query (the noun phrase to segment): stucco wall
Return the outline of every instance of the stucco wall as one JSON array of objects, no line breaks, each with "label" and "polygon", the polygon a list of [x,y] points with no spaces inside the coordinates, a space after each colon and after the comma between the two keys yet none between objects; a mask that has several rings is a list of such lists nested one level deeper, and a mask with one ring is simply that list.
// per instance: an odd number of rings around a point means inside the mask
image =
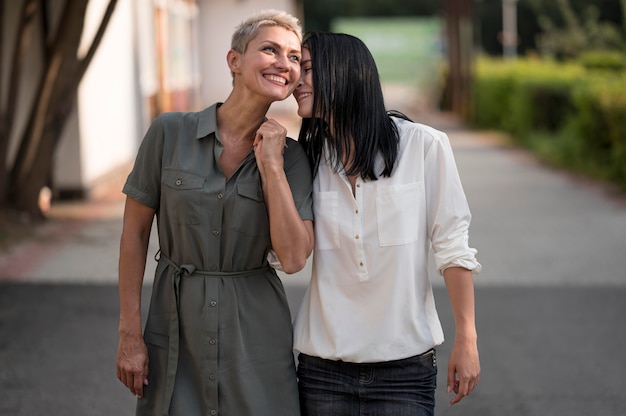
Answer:
[{"label": "stucco wall", "polygon": [[[57,152],[55,167],[55,185],[60,188],[75,190],[88,189],[102,177],[134,157],[137,147],[137,138],[140,134],[141,114],[139,106],[139,95],[135,47],[134,20],[132,0],[119,0],[102,42],[79,87],[77,105],[78,110],[69,121]],[[102,0],[91,0],[85,25],[83,46],[89,44],[103,13],[105,4]]]}]

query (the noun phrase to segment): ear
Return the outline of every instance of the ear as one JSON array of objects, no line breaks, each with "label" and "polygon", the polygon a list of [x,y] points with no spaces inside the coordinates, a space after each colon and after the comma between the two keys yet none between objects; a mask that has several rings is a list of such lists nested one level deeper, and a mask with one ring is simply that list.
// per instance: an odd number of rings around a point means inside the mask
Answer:
[{"label": "ear", "polygon": [[232,73],[239,73],[240,71],[241,59],[241,54],[238,52],[232,49],[230,49],[227,54],[227,63],[229,68]]}]

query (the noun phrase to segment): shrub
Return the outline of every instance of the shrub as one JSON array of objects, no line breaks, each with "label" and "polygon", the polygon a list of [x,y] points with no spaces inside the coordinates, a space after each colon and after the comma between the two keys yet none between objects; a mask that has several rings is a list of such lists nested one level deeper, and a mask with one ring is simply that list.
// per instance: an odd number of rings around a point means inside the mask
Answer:
[{"label": "shrub", "polygon": [[589,51],[581,54],[578,59],[581,65],[588,70],[598,70],[621,71],[626,70],[626,54],[615,51]]},{"label": "shrub", "polygon": [[618,182],[626,188],[626,72],[589,69],[575,63],[564,64],[547,61],[532,60],[502,61],[480,59],[476,64],[473,94],[473,110],[470,121],[475,127],[500,129],[510,133],[517,142],[530,148],[550,163],[571,168],[598,177]]}]

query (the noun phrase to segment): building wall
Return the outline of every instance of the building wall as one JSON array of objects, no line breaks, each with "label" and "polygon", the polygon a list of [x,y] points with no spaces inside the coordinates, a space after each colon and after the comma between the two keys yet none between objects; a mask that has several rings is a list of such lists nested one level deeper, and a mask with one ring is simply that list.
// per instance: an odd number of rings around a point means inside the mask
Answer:
[{"label": "building wall", "polygon": [[[141,115],[136,56],[137,47],[135,32],[133,0],[119,0],[102,42],[81,82],[78,92],[77,107],[67,124],[55,158],[54,186],[65,192],[89,193],[91,187],[112,171],[126,165],[136,152],[141,123]],[[107,3],[100,0],[92,0],[88,9],[82,45],[83,49],[88,46],[96,30]]]},{"label": "building wall", "polygon": [[[106,182],[115,174],[125,177],[131,166],[144,133],[152,119],[162,111],[199,110],[217,101],[225,101],[231,89],[231,77],[225,60],[233,30],[244,18],[261,9],[270,8],[282,9],[299,16],[297,0],[118,0],[117,6],[97,52],[80,84],[76,107],[66,125],[54,158],[53,183],[56,193],[89,197],[98,185]],[[42,68],[41,52],[31,49],[26,57],[25,73],[20,82],[24,84],[19,98],[15,132],[21,132],[27,120],[27,112],[33,99],[36,79]],[[89,45],[109,0],[90,0],[84,32],[83,48]],[[14,41],[14,26],[6,23],[16,22],[22,2],[10,2],[5,7],[2,25],[5,45],[12,45]],[[289,98],[283,102],[274,104],[270,111],[296,111],[295,99]],[[59,14],[62,4],[50,0],[51,12]],[[8,62],[11,50],[2,47],[2,63]],[[16,137],[11,137],[11,152],[15,153]]]}]

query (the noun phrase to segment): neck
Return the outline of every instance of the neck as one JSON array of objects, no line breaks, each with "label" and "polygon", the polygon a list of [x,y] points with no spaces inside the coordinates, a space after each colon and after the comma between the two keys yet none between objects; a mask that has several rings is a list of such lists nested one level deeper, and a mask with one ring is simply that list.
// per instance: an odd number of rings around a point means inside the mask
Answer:
[{"label": "neck", "polygon": [[239,100],[234,100],[232,94],[217,110],[217,125],[222,137],[234,142],[238,142],[244,140],[253,140],[256,132],[263,121],[266,113],[270,105],[264,106],[242,105],[238,104],[245,101]]}]

